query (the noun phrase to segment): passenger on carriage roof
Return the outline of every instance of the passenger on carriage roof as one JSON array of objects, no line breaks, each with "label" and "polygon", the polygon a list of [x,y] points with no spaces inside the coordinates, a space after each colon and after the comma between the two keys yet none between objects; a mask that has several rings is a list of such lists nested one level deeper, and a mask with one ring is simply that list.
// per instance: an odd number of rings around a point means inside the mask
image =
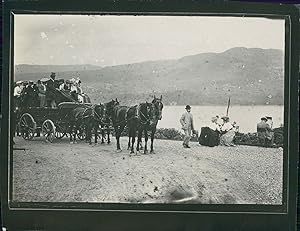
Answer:
[{"label": "passenger on carriage roof", "polygon": [[33,107],[37,106],[38,102],[38,92],[36,88],[36,86],[34,86],[34,82],[30,80],[27,86],[25,87],[24,92],[24,97],[23,101],[24,107]]},{"label": "passenger on carriage roof", "polygon": [[37,82],[38,92],[40,103],[40,105],[38,105],[42,108],[46,106],[46,86],[40,81],[42,80],[38,80]]},{"label": "passenger on carriage roof", "polygon": [[18,108],[20,107],[20,103],[22,91],[23,90],[21,86],[22,84],[22,82],[21,81],[17,81],[16,84],[15,88],[14,89],[14,108]]},{"label": "passenger on carriage roof", "polygon": [[56,90],[55,83],[55,74],[53,71],[50,76],[50,78],[47,82],[46,87],[46,98],[47,106],[51,107],[52,108],[56,108],[55,96],[54,91]]},{"label": "passenger on carriage roof", "polygon": [[64,85],[64,79],[59,79],[58,81],[59,87],[58,88],[59,90],[63,90],[64,88],[65,83]]}]

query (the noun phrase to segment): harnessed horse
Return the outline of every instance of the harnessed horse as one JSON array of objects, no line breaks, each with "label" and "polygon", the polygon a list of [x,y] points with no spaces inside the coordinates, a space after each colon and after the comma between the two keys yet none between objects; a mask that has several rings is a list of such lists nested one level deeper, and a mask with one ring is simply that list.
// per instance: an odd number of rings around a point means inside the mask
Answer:
[{"label": "harnessed horse", "polygon": [[139,151],[141,142],[142,142],[142,133],[144,130],[145,141],[144,154],[148,153],[147,152],[148,130],[149,131],[151,131],[151,140],[150,153],[154,153],[153,145],[155,132],[156,132],[156,128],[158,123],[158,121],[162,119],[162,108],[163,110],[162,95],[160,98],[156,98],[154,95],[154,98],[151,103],[152,107],[153,113],[151,113],[151,118],[149,118],[147,123],[144,122],[140,123],[140,125],[138,129],[138,134],[137,151]]},{"label": "harnessed horse", "polygon": [[121,150],[120,145],[120,138],[121,134],[125,127],[127,123],[126,115],[129,108],[130,107],[118,105],[120,104],[119,103],[117,99],[116,100],[112,100],[106,104],[106,113],[107,117],[111,119],[115,132],[115,134],[117,142],[117,150],[119,151]]},{"label": "harnessed horse", "polygon": [[[128,145],[128,149],[132,149],[130,153],[134,153],[134,146],[136,134],[136,131],[144,131],[145,133],[145,154],[147,151],[147,142],[148,138],[147,133],[149,127],[154,119],[154,105],[151,103],[145,102],[147,103],[142,103],[133,107],[130,108],[127,112],[127,118],[128,134],[129,138]],[[138,141],[137,150],[138,152],[139,150],[139,143]]]},{"label": "harnessed horse", "polygon": [[95,138],[95,143],[97,143],[97,134],[99,125],[102,121],[103,117],[103,105],[94,105],[90,106],[84,105],[79,105],[76,107],[68,114],[70,122],[70,131],[69,129],[70,136],[70,143],[76,143],[76,133],[80,124],[81,126],[82,124],[86,131],[86,139],[91,145],[92,135],[92,131],[94,128]]}]

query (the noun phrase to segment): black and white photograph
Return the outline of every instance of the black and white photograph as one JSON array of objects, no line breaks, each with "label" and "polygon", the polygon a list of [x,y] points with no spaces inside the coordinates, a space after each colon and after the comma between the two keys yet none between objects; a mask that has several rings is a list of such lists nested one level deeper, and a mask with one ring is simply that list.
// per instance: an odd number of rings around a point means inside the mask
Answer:
[{"label": "black and white photograph", "polygon": [[10,104],[12,108],[10,136],[13,150],[10,156],[12,165],[11,193],[13,202],[79,202],[145,204],[228,204],[283,205],[284,118],[285,20],[260,17],[185,15],[106,15],[14,14],[13,58],[14,70]]}]

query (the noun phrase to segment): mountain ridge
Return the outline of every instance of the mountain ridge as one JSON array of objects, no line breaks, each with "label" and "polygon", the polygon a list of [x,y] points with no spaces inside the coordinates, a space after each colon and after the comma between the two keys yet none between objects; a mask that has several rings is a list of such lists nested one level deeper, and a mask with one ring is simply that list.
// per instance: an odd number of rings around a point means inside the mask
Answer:
[{"label": "mountain ridge", "polygon": [[[223,99],[231,96],[236,104],[245,105],[283,105],[283,87],[284,79],[283,70],[284,58],[282,50],[270,49],[235,47],[220,53],[204,53],[186,56],[178,59],[147,61],[136,63],[102,67],[98,69],[87,69],[60,71],[52,70],[57,73],[57,78],[69,79],[73,77],[80,77],[82,81],[82,85],[87,94],[89,94],[94,102],[105,102],[117,97],[123,99],[125,104],[131,104],[137,102],[142,98],[147,100],[149,95],[155,94],[164,96],[164,102],[168,105],[182,105],[186,104],[203,105],[221,105],[228,101]],[[17,80],[31,79],[36,81],[44,72],[31,74],[23,72],[17,72],[15,76]]]}]

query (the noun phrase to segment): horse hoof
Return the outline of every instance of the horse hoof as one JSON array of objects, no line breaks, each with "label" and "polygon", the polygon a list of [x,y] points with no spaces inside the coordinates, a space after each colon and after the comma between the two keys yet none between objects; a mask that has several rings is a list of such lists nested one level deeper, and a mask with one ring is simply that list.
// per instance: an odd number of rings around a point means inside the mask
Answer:
[{"label": "horse hoof", "polygon": [[144,154],[148,154],[148,151],[146,150],[144,150]]},{"label": "horse hoof", "polygon": [[150,151],[150,154],[157,154],[153,151]]},{"label": "horse hoof", "polygon": [[[73,144],[72,140],[70,143],[71,144]],[[46,141],[47,143],[47,140]]]},{"label": "horse hoof", "polygon": [[117,149],[116,152],[119,153],[123,151],[121,149]]}]

